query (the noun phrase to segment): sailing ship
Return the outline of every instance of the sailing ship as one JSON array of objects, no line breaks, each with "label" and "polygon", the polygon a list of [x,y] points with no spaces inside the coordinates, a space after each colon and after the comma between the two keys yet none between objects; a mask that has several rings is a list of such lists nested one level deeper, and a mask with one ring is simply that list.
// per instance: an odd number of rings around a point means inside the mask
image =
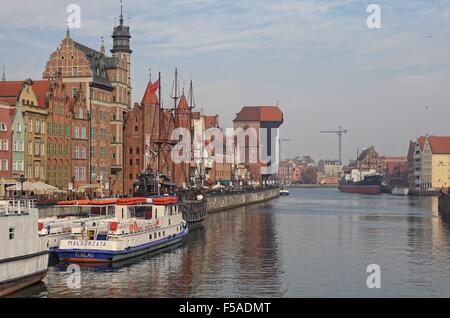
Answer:
[{"label": "sailing ship", "polygon": [[[203,223],[207,216],[207,201],[203,192],[202,181],[197,185],[192,180],[204,179],[201,174],[198,179],[191,176],[191,163],[194,162],[193,141],[191,137],[191,146],[190,163],[186,164],[184,163],[180,164],[176,167],[174,163],[170,168],[166,161],[166,167],[170,175],[163,174],[161,165],[163,162],[161,156],[163,152],[168,152],[178,141],[167,139],[161,129],[162,124],[158,124],[158,139],[150,140],[150,145],[148,145],[149,153],[153,153],[157,158],[157,167],[155,172],[147,164],[147,170],[138,175],[138,180],[135,184],[135,189],[134,196],[158,196],[162,194],[171,195],[176,195],[178,200],[178,204],[184,219],[190,227],[198,225]],[[195,107],[193,84],[191,79],[189,93],[189,103],[186,109],[179,110],[178,103],[179,97],[178,70],[176,69],[171,98],[174,100],[174,108],[164,109],[162,105],[161,86],[161,74],[159,73],[158,85],[159,93],[158,105],[160,114],[169,112],[174,127],[180,127],[187,123],[192,136],[194,136],[193,113]],[[178,191],[176,184],[172,182],[171,176],[175,176],[176,168],[181,171],[182,176],[186,176],[185,182],[186,186],[183,190]]]}]

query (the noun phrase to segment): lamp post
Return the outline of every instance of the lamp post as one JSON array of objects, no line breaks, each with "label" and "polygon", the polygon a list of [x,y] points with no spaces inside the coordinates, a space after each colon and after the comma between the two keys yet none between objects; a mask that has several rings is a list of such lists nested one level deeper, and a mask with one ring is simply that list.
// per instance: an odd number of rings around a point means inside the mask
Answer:
[{"label": "lamp post", "polygon": [[74,175],[71,179],[72,183],[72,197],[74,200],[75,187],[75,183],[76,179]]},{"label": "lamp post", "polygon": [[25,183],[27,179],[26,178],[23,174],[21,176],[20,174],[19,182],[21,183],[21,187],[20,194],[22,198],[24,195],[24,181]]}]

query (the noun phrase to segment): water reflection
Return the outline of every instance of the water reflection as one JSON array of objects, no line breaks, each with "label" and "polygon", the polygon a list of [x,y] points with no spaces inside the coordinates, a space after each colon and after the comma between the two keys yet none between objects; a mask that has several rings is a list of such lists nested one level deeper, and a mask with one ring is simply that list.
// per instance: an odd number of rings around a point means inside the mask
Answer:
[{"label": "water reflection", "polygon": [[[437,214],[437,198],[396,197],[388,195],[372,196],[342,194],[333,189],[292,189],[290,197],[281,198],[266,204],[220,212],[209,216],[204,227],[194,229],[182,244],[120,264],[100,267],[82,267],[81,289],[71,289],[67,287],[66,265],[60,264],[51,267],[46,281],[46,292],[39,291],[33,294],[51,297],[284,297],[383,297],[450,296],[450,218]],[[366,285],[367,274],[366,269],[369,264],[379,264],[382,269],[382,290],[369,290]]]}]

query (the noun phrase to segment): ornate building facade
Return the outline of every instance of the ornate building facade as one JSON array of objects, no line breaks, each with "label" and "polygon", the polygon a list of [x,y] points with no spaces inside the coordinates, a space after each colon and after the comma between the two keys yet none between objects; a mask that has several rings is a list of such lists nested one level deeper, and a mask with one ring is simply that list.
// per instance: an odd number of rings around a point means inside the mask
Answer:
[{"label": "ornate building facade", "polygon": [[99,51],[88,47],[73,40],[68,32],[57,50],[51,54],[43,75],[44,79],[54,79],[59,75],[74,99],[82,92],[82,99],[87,110],[88,126],[87,136],[89,149],[86,149],[89,166],[86,179],[90,185],[99,184],[102,194],[118,195],[123,193],[124,180],[123,175],[123,144],[124,114],[131,109],[131,65],[130,32],[129,27],[124,25],[123,15],[121,14],[119,24],[115,28],[112,36],[113,40],[112,56],[107,56],[103,41]]}]

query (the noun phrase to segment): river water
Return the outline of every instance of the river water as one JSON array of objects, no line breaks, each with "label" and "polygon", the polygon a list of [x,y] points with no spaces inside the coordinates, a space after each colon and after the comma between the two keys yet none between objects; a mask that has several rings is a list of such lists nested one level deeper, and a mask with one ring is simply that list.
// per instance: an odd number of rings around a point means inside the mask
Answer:
[{"label": "river water", "polygon": [[[375,196],[344,194],[334,189],[291,189],[291,196],[279,198],[268,203],[211,214],[204,227],[192,231],[186,241],[178,246],[112,267],[81,267],[80,289],[69,288],[68,282],[78,282],[66,273],[67,266],[61,264],[52,266],[43,284],[21,292],[20,296],[43,297],[389,297],[415,297],[450,296],[450,225],[445,217],[438,215],[436,198],[395,197],[390,195]],[[381,270],[381,289],[368,289],[366,282],[369,275],[366,271],[369,264],[378,264]]]}]

